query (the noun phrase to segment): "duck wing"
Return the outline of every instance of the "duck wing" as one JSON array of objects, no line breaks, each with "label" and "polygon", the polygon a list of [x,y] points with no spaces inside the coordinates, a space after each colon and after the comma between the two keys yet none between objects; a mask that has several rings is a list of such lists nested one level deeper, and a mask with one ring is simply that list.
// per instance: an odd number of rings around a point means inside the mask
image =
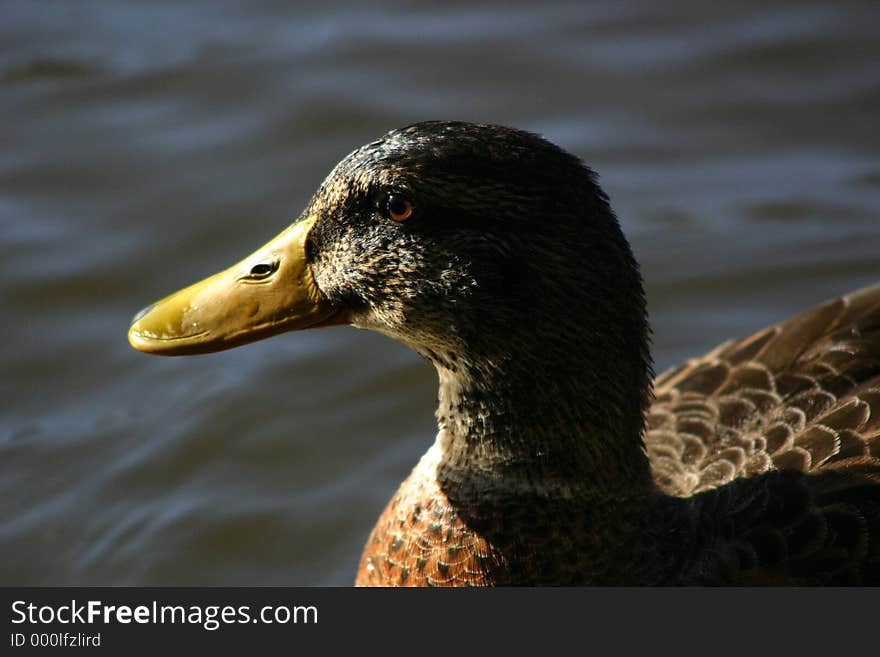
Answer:
[{"label": "duck wing", "polygon": [[723,485],[739,477],[756,475],[775,469],[811,472],[880,463],[880,283],[828,302],[742,340],[726,342],[701,358],[693,359],[656,377],[654,401],[648,412],[645,441],[657,486],[669,495],[688,496]]},{"label": "duck wing", "polygon": [[711,352],[660,375],[655,381],[655,400],[648,412],[645,441],[656,485],[662,492],[675,497],[693,497],[695,548],[703,554],[691,571],[698,581],[821,582],[853,583],[880,578],[880,283],[830,301],[742,340],[723,343]]}]

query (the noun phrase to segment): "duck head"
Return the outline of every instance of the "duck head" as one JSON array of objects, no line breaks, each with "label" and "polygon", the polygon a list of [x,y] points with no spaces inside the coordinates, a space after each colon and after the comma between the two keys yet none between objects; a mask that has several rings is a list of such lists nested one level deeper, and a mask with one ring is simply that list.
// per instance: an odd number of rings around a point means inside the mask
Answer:
[{"label": "duck head", "polygon": [[155,303],[136,316],[128,335],[133,348],[162,356],[218,351],[286,331],[343,323],[378,331],[410,346],[435,364],[441,379],[440,426],[456,433],[499,432],[502,422],[550,421],[551,414],[586,430],[639,436],[651,378],[644,296],[637,264],[594,174],[575,157],[534,134],[503,127],[455,122],[424,122],[393,131],[351,153],[333,169],[295,223],[269,243],[229,269]]}]

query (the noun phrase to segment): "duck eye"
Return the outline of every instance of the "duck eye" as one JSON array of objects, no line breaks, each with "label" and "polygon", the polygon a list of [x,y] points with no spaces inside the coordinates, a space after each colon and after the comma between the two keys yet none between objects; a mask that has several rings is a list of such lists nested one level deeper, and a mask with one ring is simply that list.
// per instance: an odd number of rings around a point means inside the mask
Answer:
[{"label": "duck eye", "polygon": [[399,194],[389,194],[386,205],[389,217],[396,222],[402,222],[407,220],[412,216],[414,209],[412,203],[405,197]]},{"label": "duck eye", "polygon": [[250,272],[250,276],[255,277],[264,277],[269,275],[275,270],[275,266],[271,264],[264,263],[260,263],[253,266]]}]

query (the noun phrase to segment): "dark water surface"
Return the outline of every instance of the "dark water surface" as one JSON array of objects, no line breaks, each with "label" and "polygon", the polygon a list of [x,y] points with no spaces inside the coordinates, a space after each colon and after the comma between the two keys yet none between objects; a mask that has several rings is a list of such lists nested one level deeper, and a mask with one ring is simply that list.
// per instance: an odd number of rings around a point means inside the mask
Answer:
[{"label": "dark water surface", "polygon": [[146,303],[238,260],[287,226],[338,158],[388,129],[430,117],[488,121],[539,131],[597,168],[645,269],[659,370],[815,303],[880,279],[880,8],[876,2],[737,3],[736,10],[699,2],[446,3],[435,10],[400,4],[377,11],[325,2],[298,10],[283,2],[31,2],[0,2],[0,306],[2,310],[0,444],[0,584],[346,584],[352,581],[363,541],[387,499],[433,438],[434,371],[425,361],[384,337],[344,327],[286,335],[230,352],[187,359],[156,359],[134,352],[125,342],[129,318]]}]

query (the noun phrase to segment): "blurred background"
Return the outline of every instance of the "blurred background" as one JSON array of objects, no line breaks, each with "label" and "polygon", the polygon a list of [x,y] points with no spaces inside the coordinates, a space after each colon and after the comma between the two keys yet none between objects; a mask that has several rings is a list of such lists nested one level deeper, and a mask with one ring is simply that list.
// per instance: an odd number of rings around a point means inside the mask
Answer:
[{"label": "blurred background", "polygon": [[540,132],[595,167],[644,268],[658,370],[880,277],[880,5],[866,2],[622,2],[618,1],[386,3],[382,9],[329,1],[298,8],[287,2],[0,1],[0,400],[0,584],[209,585],[346,585],[352,582],[363,541],[390,495],[433,440],[436,379],[432,366],[384,337],[344,327],[286,335],[225,353],[184,359],[158,359],[134,352],[125,341],[129,318],[145,304],[238,260],[287,226],[340,157],[389,129],[435,117],[501,123]]}]

